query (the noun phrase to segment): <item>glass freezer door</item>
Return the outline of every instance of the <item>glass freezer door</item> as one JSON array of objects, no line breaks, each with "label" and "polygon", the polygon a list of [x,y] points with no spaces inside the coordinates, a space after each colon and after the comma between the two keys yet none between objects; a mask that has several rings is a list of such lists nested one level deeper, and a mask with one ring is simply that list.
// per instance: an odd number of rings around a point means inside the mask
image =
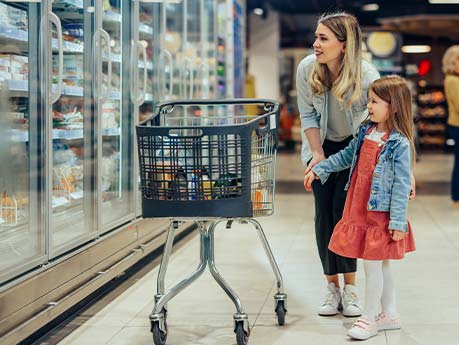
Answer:
[{"label": "glass freezer door", "polygon": [[101,74],[98,69],[96,76],[98,81],[96,87],[100,90],[95,92],[97,107],[97,134],[98,186],[99,228],[102,232],[134,218],[134,203],[132,183],[132,143],[134,139],[132,133],[134,120],[129,110],[128,99],[130,85],[126,80],[130,67],[129,61],[130,47],[130,31],[128,26],[130,10],[128,1],[120,0],[98,0],[96,4],[95,31],[99,38],[95,41],[96,59],[99,55],[97,43],[101,43],[102,63]]},{"label": "glass freezer door", "polygon": [[90,223],[91,217],[90,212],[94,197],[91,190],[91,181],[86,179],[91,178],[91,110],[90,97],[91,87],[90,80],[91,76],[83,72],[91,69],[91,64],[89,51],[91,42],[91,18],[85,13],[90,1],[76,0],[55,0],[52,4],[52,26],[50,24],[52,53],[52,83],[50,99],[51,109],[49,131],[49,144],[51,165],[48,178],[52,181],[50,201],[52,210],[51,227],[52,256],[58,255],[95,236],[94,226]]},{"label": "glass freezer door", "polygon": [[[134,107],[134,112],[136,120],[136,124],[152,116],[155,108],[161,98],[164,91],[160,77],[165,71],[160,71],[161,66],[160,62],[161,48],[161,19],[162,9],[165,5],[161,1],[153,2],[150,0],[141,0],[134,3],[134,8],[132,24],[133,40],[132,48],[133,58],[131,59],[132,69],[132,79],[131,100]],[[135,162],[137,181],[136,215],[141,215],[141,205],[140,178],[138,174],[138,161]],[[137,150],[135,149],[134,154],[137,158]]]},{"label": "glass freezer door", "polygon": [[40,151],[43,126],[41,120],[43,112],[40,100],[40,77],[39,64],[40,46],[39,28],[42,15],[42,7],[40,1],[0,1],[0,284],[46,261],[46,238],[44,230],[42,187],[40,179],[41,173],[38,167],[42,165]]}]

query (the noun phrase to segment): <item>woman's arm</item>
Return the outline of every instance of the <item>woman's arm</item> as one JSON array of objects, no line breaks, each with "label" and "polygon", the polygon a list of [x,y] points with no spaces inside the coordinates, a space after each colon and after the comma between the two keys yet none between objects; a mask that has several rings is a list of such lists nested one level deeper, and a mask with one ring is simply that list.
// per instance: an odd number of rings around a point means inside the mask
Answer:
[{"label": "woman's arm", "polygon": [[308,65],[312,64],[311,58],[307,57],[299,64],[297,71],[296,82],[297,96],[301,122],[301,127],[305,134],[310,146],[313,157],[305,172],[306,175],[310,170],[310,168],[325,158],[320,137],[320,115],[316,110],[312,102],[312,95],[309,87],[308,86],[308,75],[307,77]]}]

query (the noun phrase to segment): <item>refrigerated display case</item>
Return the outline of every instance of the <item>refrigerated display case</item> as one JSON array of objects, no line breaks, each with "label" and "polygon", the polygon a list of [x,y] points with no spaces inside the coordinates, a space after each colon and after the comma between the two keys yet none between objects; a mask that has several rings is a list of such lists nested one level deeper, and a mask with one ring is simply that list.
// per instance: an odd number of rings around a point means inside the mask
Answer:
[{"label": "refrigerated display case", "polygon": [[[112,279],[163,243],[167,221],[141,220],[135,142],[135,124],[152,115],[158,102],[181,98],[211,98],[224,96],[217,94],[217,0],[172,1],[168,0],[32,0],[11,1],[0,0],[0,217],[0,343],[16,343]],[[188,108],[196,116],[206,115],[205,110]],[[227,16],[227,25],[232,27],[231,16]]]},{"label": "refrigerated display case", "polygon": [[42,119],[37,115],[44,112],[39,101],[41,84],[39,66],[36,62],[40,53],[39,44],[39,29],[42,7],[40,3],[9,2],[0,1],[0,198],[0,282],[6,281],[14,276],[46,261],[46,233],[44,227],[41,205],[42,187],[40,179],[42,158],[39,154],[41,142],[36,131],[42,127]]}]

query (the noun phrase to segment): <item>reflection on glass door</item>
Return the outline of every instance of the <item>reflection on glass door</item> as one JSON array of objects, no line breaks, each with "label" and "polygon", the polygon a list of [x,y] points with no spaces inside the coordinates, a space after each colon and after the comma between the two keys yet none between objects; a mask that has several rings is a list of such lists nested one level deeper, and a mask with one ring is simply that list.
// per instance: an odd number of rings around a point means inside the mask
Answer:
[{"label": "reflection on glass door", "polygon": [[182,63],[184,63],[184,58],[183,47],[186,40],[185,34],[186,26],[186,17],[184,1],[175,1],[173,2],[165,1],[162,14],[162,21],[163,29],[161,33],[161,40],[160,67],[163,90],[163,94],[160,100],[171,100],[185,97],[183,83],[183,73],[184,69]]},{"label": "reflection on glass door", "polygon": [[[100,91],[95,93],[96,97],[98,124],[97,134],[98,150],[98,180],[100,228],[103,232],[123,221],[133,212],[133,205],[131,175],[131,161],[130,148],[132,138],[131,131],[132,127],[128,114],[124,108],[123,102],[127,95],[125,83],[123,79],[129,69],[129,49],[125,49],[125,29],[124,24],[128,16],[127,2],[120,0],[98,0],[96,6],[99,16],[96,16],[96,29],[101,47],[97,55],[102,54],[102,73],[97,76],[98,80],[97,87],[101,87]],[[100,13],[102,13],[102,22],[100,23]]]},{"label": "reflection on glass door", "polygon": [[85,97],[88,98],[88,86],[85,80],[84,71],[89,68],[85,58],[88,54],[86,50],[91,38],[90,24],[84,20],[84,0],[54,0],[52,7],[51,25],[52,35],[52,79],[51,98],[52,108],[50,116],[52,120],[50,137],[51,143],[51,158],[50,180],[52,184],[51,201],[52,213],[51,224],[53,255],[57,255],[88,239],[94,230],[88,223],[88,210],[91,200],[85,193],[90,193],[84,179],[84,168],[90,159],[87,148],[89,139],[88,128],[90,126],[91,108],[85,105]]},{"label": "reflection on glass door", "polygon": [[216,98],[216,64],[217,58],[216,25],[216,0],[200,0],[202,3],[200,20],[202,21],[201,28],[201,32],[203,47],[201,54],[201,63],[200,67],[202,72],[202,77],[200,81],[202,98]]},{"label": "reflection on glass door", "polygon": [[39,53],[39,25],[41,17],[41,5],[35,1],[26,2],[0,1],[0,283],[44,261],[46,252],[42,213],[39,208],[40,188],[38,166],[40,157],[37,156],[41,124],[38,122],[43,109],[39,108],[39,73],[37,64]]},{"label": "reflection on glass door", "polygon": [[[131,98],[138,123],[147,119],[152,116],[156,105],[161,98],[164,91],[159,77],[160,71],[160,59],[161,45],[160,41],[161,35],[161,18],[163,3],[159,1],[154,3],[150,0],[141,1],[135,4],[133,14],[132,29],[134,41],[132,49],[137,58],[131,59],[133,80],[132,81]],[[136,211],[137,215],[141,215],[141,204],[140,179],[138,176],[137,181],[137,202]],[[134,154],[137,155],[137,150],[134,150]],[[134,167],[138,167],[137,161]]]}]

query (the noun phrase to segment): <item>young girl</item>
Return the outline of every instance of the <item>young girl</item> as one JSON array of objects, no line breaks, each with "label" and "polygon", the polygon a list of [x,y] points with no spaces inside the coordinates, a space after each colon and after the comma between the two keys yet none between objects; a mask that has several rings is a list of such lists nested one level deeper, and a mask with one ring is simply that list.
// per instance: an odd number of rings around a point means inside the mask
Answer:
[{"label": "young girl", "polygon": [[413,125],[410,93],[405,80],[397,76],[387,76],[373,82],[370,87],[368,109],[370,118],[360,126],[358,134],[347,147],[314,166],[304,179],[304,186],[309,192],[314,179],[320,179],[321,183],[325,183],[330,173],[340,171],[351,167],[349,180],[346,186],[348,190],[343,216],[335,228],[329,246],[330,250],[345,257],[363,258],[366,278],[365,308],[361,318],[356,321],[348,332],[348,336],[357,339],[364,340],[376,335],[380,330],[400,329],[400,321],[395,302],[395,289],[390,267],[390,260],[403,258],[405,253],[415,250],[414,240],[409,223],[406,218],[407,207],[410,194],[411,163],[414,155],[413,134]]}]

